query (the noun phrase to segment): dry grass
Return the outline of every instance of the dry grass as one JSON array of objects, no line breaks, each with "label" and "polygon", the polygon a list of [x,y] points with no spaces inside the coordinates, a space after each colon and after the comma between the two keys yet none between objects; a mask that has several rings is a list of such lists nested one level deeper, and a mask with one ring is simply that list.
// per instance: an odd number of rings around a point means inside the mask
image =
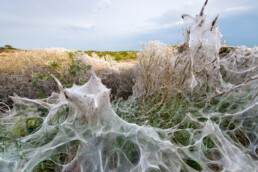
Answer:
[{"label": "dry grass", "polygon": [[135,51],[121,51],[117,52],[109,51],[84,51],[84,53],[92,57],[97,56],[103,58],[107,58],[112,57],[112,60],[118,61],[131,60],[136,60],[137,58],[137,52]]},{"label": "dry grass", "polygon": [[[199,104],[209,101],[213,98],[233,91],[248,84],[257,79],[257,49],[256,47],[252,49],[244,47],[229,47],[223,46],[220,50],[220,55],[218,51],[214,56],[211,49],[201,46],[196,53],[192,54],[186,43],[174,47],[168,46],[159,42],[148,42],[138,54],[136,82],[133,88],[133,95],[141,99],[142,100],[143,114],[149,114],[166,103],[168,99],[172,98],[183,97],[181,96],[195,98],[202,97],[202,101]],[[193,76],[193,75],[197,85],[192,87]],[[192,64],[191,58],[195,59]],[[151,108],[147,105],[151,104]]]},{"label": "dry grass", "polygon": [[134,84],[134,78],[135,76],[132,68],[135,62],[133,59],[125,60],[121,60],[120,62],[114,61],[113,57],[106,59],[103,57],[98,57],[95,53],[92,57],[82,52],[70,51],[63,49],[37,49],[35,50],[16,50],[0,53],[0,102],[4,102],[11,106],[12,103],[9,96],[15,93],[22,97],[35,98],[40,98],[51,95],[52,92],[59,91],[52,80],[53,79],[37,79],[36,84],[32,84],[35,79],[35,76],[39,74],[46,77],[48,73],[55,74],[61,81],[65,85],[69,87],[74,83],[79,84],[85,83],[89,77],[87,65],[92,65],[98,76],[102,78],[104,84],[109,88],[111,88],[112,99],[119,97],[127,98],[128,96],[132,94],[132,87]]},{"label": "dry grass", "polygon": [[35,85],[32,86],[31,83],[33,79],[33,74],[39,73],[46,74],[50,72],[55,73],[56,71],[52,69],[50,64],[54,61],[60,61],[59,68],[58,68],[60,73],[64,72],[69,64],[69,60],[68,55],[64,50],[60,49],[46,49],[42,50],[20,50],[5,52],[0,54],[0,101],[7,102],[10,106],[11,102],[9,96],[15,93],[23,97],[38,98],[44,96],[49,96],[52,91],[58,91],[53,81],[50,80],[46,82],[40,81]]},{"label": "dry grass", "polygon": [[[155,110],[166,102],[167,99],[180,93],[185,91],[189,82],[189,71],[190,67],[189,62],[190,58],[184,58],[180,55],[178,47],[174,47],[168,46],[159,42],[149,42],[144,46],[142,51],[139,52],[138,58],[137,69],[138,73],[136,79],[136,83],[133,88],[133,92],[134,96],[142,99],[143,110],[144,114],[148,114]],[[150,103],[154,106],[150,109],[144,104]]]},{"label": "dry grass", "polygon": [[86,54],[79,54],[78,57],[76,57],[77,60],[81,60],[84,64],[89,64],[93,66],[95,71],[103,71],[102,74],[103,75],[109,71],[114,71],[112,70],[119,71],[121,68],[126,69],[131,68],[135,63],[136,61],[132,59],[127,60],[123,60],[119,61],[120,62],[115,61],[113,57],[109,55],[102,57],[100,57],[93,53],[92,56],[90,56]]},{"label": "dry grass", "polygon": [[102,83],[107,86],[106,87],[111,89],[111,98],[112,100],[122,97],[120,98],[127,99],[133,93],[132,88],[135,83],[136,76],[135,61],[131,59],[125,61],[125,60],[117,62],[112,57],[108,55],[104,57],[100,57],[93,53],[92,57],[86,54],[77,55],[79,56],[74,59],[80,60],[85,64],[89,64],[93,66],[95,73],[102,79]]},{"label": "dry grass", "polygon": [[16,74],[20,74],[26,72],[26,73],[35,72],[40,72],[42,68],[46,67],[46,65],[50,64],[53,60],[64,63],[65,62],[69,62],[68,54],[62,49],[46,49],[42,50],[38,49],[40,50],[24,50],[16,51],[1,53],[0,55],[0,59],[1,63],[0,64],[0,71],[3,71],[9,73]]},{"label": "dry grass", "polygon": [[125,101],[130,96],[133,94],[133,85],[135,84],[136,76],[136,71],[134,67],[130,68],[128,68],[122,69],[118,71],[114,71],[109,74],[102,79],[102,83],[108,88],[111,88],[111,100],[116,100],[114,99],[123,98]]}]

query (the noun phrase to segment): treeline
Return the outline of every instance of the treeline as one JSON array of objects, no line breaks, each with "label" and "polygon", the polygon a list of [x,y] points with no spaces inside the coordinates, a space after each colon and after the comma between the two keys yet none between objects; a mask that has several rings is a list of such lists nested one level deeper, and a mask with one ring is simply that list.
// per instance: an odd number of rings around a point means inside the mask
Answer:
[{"label": "treeline", "polygon": [[6,45],[2,47],[0,47],[0,53],[12,50],[17,50],[17,48],[15,48],[10,45]]}]

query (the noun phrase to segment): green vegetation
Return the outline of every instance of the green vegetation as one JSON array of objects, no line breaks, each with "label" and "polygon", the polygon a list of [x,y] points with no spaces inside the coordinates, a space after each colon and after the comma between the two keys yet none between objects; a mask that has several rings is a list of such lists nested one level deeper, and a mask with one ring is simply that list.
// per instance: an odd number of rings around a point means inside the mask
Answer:
[{"label": "green vegetation", "polygon": [[43,119],[38,117],[34,117],[34,118],[24,118],[17,121],[16,122],[12,128],[9,134],[10,136],[15,138],[19,137],[23,137],[37,131],[40,128],[43,121]]},{"label": "green vegetation", "polygon": [[42,107],[38,107],[37,110],[39,113],[40,111],[40,115],[38,116],[42,117],[46,117],[48,115],[49,111],[47,108],[40,106]]},{"label": "green vegetation", "polygon": [[201,165],[195,161],[191,159],[184,159],[185,163],[194,169],[198,171],[201,171],[202,169]]},{"label": "green vegetation", "polygon": [[208,147],[209,149],[214,148],[215,145],[212,139],[210,138],[212,137],[207,136],[203,138],[203,143],[207,149]]},{"label": "green vegetation", "polygon": [[[87,79],[83,77],[86,73],[87,71],[91,69],[91,65],[87,65],[82,62],[81,60],[75,59],[76,52],[68,52],[69,60],[70,60],[68,63],[68,68],[66,72],[65,73],[61,73],[59,72],[61,67],[60,59],[57,59],[49,61],[46,67],[47,67],[52,70],[55,77],[59,79],[65,87],[70,87],[75,83],[79,85],[81,85],[88,81],[87,80]],[[52,78],[50,74],[50,73],[45,74],[43,73],[36,73],[31,77],[33,78],[31,82],[30,83],[31,86],[35,86],[37,85],[39,81],[46,81]],[[40,90],[38,96],[40,98],[46,98],[46,96],[44,95],[42,90]]]},{"label": "green vegetation", "polygon": [[123,60],[136,60],[137,58],[137,51],[121,51],[117,52],[109,51],[83,51],[83,53],[87,54],[92,57],[94,52],[97,56],[101,57],[105,57],[104,58],[108,55],[113,57],[114,59],[114,60],[118,61]]},{"label": "green vegetation", "polygon": [[177,141],[184,146],[186,146],[190,144],[190,140],[191,134],[186,130],[182,130],[180,131],[176,131],[174,134],[176,141]]},{"label": "green vegetation", "polygon": [[10,51],[20,50],[15,48],[10,45],[6,45],[2,47],[0,47],[0,53],[5,52],[12,52]]},{"label": "green vegetation", "polygon": [[[145,110],[146,111],[152,108],[155,103],[145,99],[144,107],[141,99],[137,99],[133,101],[128,100],[126,101],[119,99],[113,104],[113,108],[119,116],[129,122],[138,124],[139,125],[148,125],[159,128],[166,129],[174,128],[175,130],[168,133],[168,137],[171,143],[180,147],[189,146],[195,144],[198,139],[202,139],[202,150],[205,156],[206,157],[211,160],[221,160],[222,155],[218,147],[216,137],[209,135],[202,138],[198,137],[202,132],[203,128],[209,119],[213,122],[218,124],[220,128],[237,146],[241,147],[243,146],[247,148],[250,144],[250,139],[255,140],[256,136],[252,135],[248,135],[248,131],[252,132],[254,130],[258,120],[252,119],[252,117],[246,117],[246,119],[242,119],[241,116],[237,117],[232,115],[224,116],[225,113],[233,113],[238,112],[245,108],[252,100],[253,95],[248,92],[244,93],[237,91],[228,95],[223,95],[214,97],[209,101],[202,101],[206,98],[194,93],[194,92],[186,96],[183,94],[178,94],[173,97],[169,98],[166,102],[150,113],[143,115]],[[204,167],[202,167],[201,160],[198,159],[194,160],[189,158],[183,159],[187,165],[198,171],[202,171]],[[220,170],[222,167],[218,164],[207,164],[210,169]],[[210,117],[205,114],[205,113],[215,112],[221,115]],[[200,149],[192,147],[188,150],[195,153]],[[240,121],[243,121],[242,126]]]},{"label": "green vegetation", "polygon": [[56,164],[55,163],[54,161],[50,160],[45,160],[41,162],[35,166],[33,171],[36,172],[48,172],[52,171],[50,172],[54,171],[53,172],[57,171],[61,171],[62,170],[61,167]]},{"label": "green vegetation", "polygon": [[[53,79],[52,78],[50,74],[51,72],[55,77],[59,79],[63,86],[68,88],[72,86],[74,83],[78,85],[81,85],[87,82],[89,78],[86,74],[91,68],[91,65],[88,65],[84,63],[81,59],[75,57],[82,54],[83,53],[87,54],[91,57],[94,52],[97,56],[101,57],[105,57],[103,58],[107,60],[112,60],[112,59],[117,61],[126,60],[135,60],[137,57],[137,52],[135,51],[124,51],[116,52],[106,51],[102,52],[98,51],[70,51],[66,53],[68,57],[68,61],[61,58],[54,58],[46,62],[44,67],[48,69],[49,71],[47,74],[45,71],[41,73],[34,73],[32,76],[32,80],[30,80],[30,86],[35,87],[39,85],[39,82],[42,83]],[[47,97],[47,92],[46,94],[45,90],[40,89],[37,94],[38,98],[42,99]],[[114,91],[114,89],[111,90]]]},{"label": "green vegetation", "polygon": [[140,150],[137,144],[134,143],[130,141],[127,141],[124,145],[122,149],[129,160],[132,164],[137,164],[140,160]]}]

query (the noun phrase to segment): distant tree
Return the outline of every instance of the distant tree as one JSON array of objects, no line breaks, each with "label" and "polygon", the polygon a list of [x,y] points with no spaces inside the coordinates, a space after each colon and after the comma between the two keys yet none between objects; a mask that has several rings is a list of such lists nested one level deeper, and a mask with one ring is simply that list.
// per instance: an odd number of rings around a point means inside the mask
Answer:
[{"label": "distant tree", "polygon": [[10,45],[5,45],[4,48],[7,49],[15,49]]},{"label": "distant tree", "polygon": [[2,47],[0,47],[0,53],[4,51],[4,48]]}]

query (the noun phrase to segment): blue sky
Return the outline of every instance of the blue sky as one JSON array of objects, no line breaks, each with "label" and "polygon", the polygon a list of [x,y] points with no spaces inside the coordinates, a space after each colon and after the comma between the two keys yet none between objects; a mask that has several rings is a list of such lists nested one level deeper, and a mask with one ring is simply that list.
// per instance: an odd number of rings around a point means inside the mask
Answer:
[{"label": "blue sky", "polygon": [[[181,18],[181,14],[186,13],[192,15],[198,14],[205,0],[0,0],[0,46],[8,44],[18,48],[27,49],[41,48],[62,47],[67,49],[88,50],[108,50],[112,51],[127,50],[137,50],[141,49],[140,42],[147,42],[153,40],[158,40],[171,45],[183,42],[182,31],[183,27]],[[250,47],[258,45],[258,0],[210,0],[205,12],[211,17],[215,17],[218,13],[220,15],[218,22],[222,34],[228,45],[238,46],[243,45]]]}]

